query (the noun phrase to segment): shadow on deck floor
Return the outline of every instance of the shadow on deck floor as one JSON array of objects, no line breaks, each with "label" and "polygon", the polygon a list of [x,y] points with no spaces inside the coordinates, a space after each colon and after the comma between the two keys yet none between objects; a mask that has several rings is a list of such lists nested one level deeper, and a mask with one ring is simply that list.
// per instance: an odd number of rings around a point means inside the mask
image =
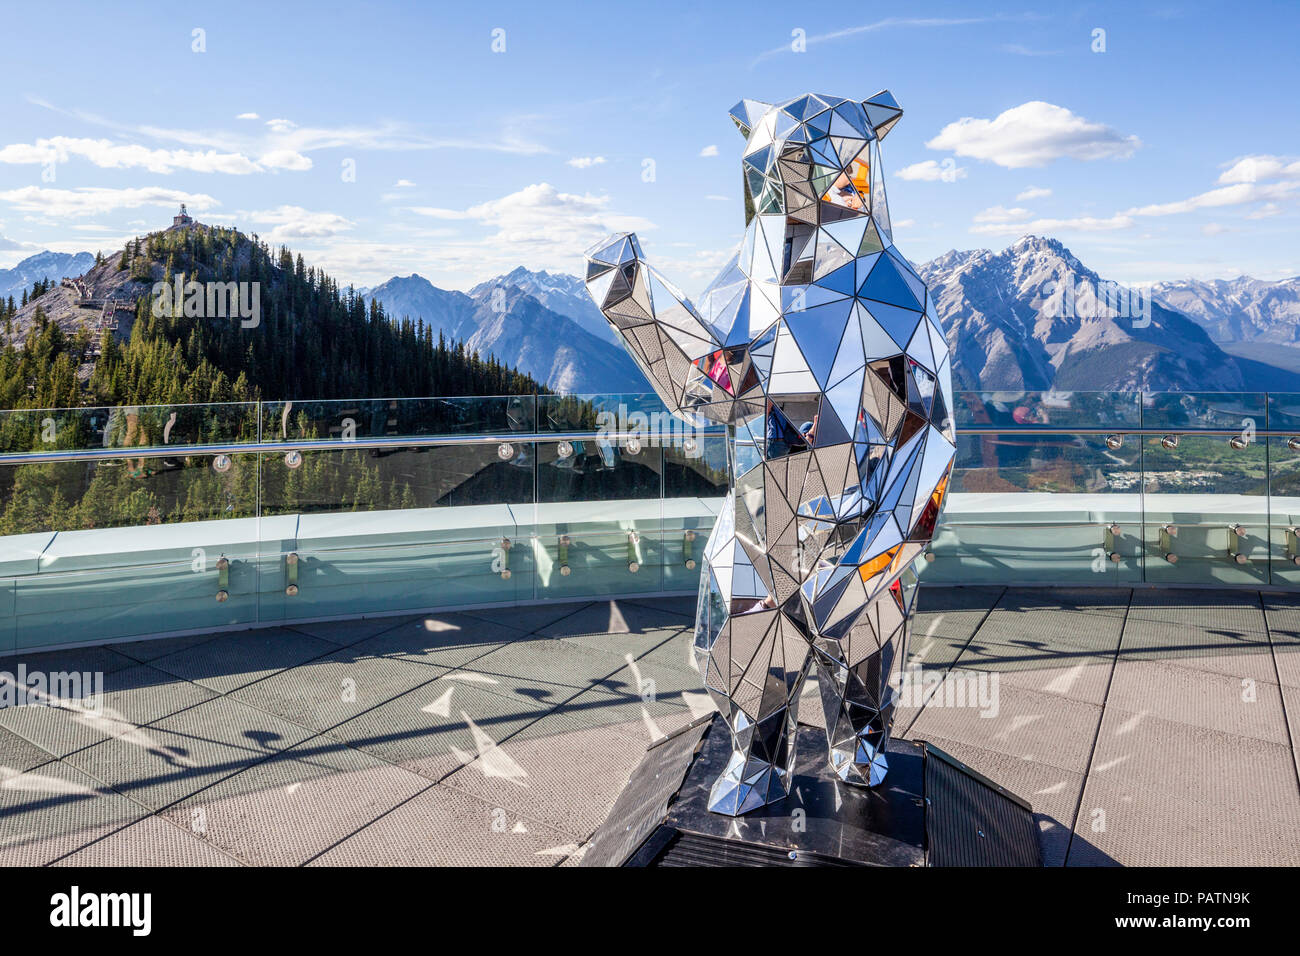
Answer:
[{"label": "shadow on deck floor", "polygon": [[[0,670],[102,672],[106,705],[98,716],[43,705],[0,709],[0,865],[207,865],[562,864],[576,861],[650,741],[712,708],[688,654],[695,601],[650,599],[538,606],[338,622],[60,651],[0,660]],[[924,587],[907,655],[914,664],[958,682],[986,681],[984,706],[947,706],[945,694],[897,711],[895,734],[931,741],[1034,804],[1049,865],[1149,864],[1294,865],[1300,862],[1300,781],[1293,743],[1300,725],[1300,597],[1232,591],[958,588]],[[800,718],[816,724],[821,709],[808,699]]]}]

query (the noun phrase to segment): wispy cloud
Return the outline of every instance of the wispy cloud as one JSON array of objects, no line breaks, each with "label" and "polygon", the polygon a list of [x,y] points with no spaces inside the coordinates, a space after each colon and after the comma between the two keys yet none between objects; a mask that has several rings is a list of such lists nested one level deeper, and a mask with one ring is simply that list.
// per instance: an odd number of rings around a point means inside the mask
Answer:
[{"label": "wispy cloud", "polygon": [[571,158],[566,161],[566,165],[579,169],[583,169],[606,163],[605,157],[601,156],[579,156]]},{"label": "wispy cloud", "polygon": [[27,165],[67,164],[75,157],[85,159],[97,167],[118,169],[141,168],[153,173],[169,174],[179,169],[193,172],[244,175],[276,169],[307,169],[311,167],[311,160],[290,151],[273,150],[255,159],[238,152],[221,152],[211,149],[201,152],[183,149],[153,149],[136,144],[119,144],[109,140],[56,136],[37,140],[34,144],[18,143],[0,147],[0,163]]},{"label": "wispy cloud", "polygon": [[270,232],[262,233],[261,237],[272,243],[285,243],[295,240],[329,238],[351,230],[355,224],[350,220],[338,214],[322,211],[312,211],[296,205],[283,205],[267,210],[240,212],[238,216],[256,224],[266,224],[272,226]]},{"label": "wispy cloud", "polygon": [[998,236],[1017,236],[1027,234],[1041,234],[1083,232],[1087,233],[1116,231],[1130,228],[1136,223],[1131,217],[1121,214],[1109,217],[1044,218],[1011,222],[984,222],[971,227],[970,233]]},{"label": "wispy cloud", "polygon": [[[1017,17],[1000,16],[955,18],[911,18],[891,17],[869,23],[844,28],[820,34],[804,37],[803,41],[806,47],[869,33],[898,28],[932,28],[971,25],[1011,19],[1033,19],[1034,15],[1027,14]],[[792,44],[787,43],[760,53],[751,65],[780,54],[793,52]]]},{"label": "wispy cloud", "polygon": [[1061,55],[1063,51],[1057,50],[1036,50],[1020,44],[1010,43],[1012,44],[1004,44],[1001,49],[1005,52],[1015,55],[1029,57],[1044,57],[1057,56]]},{"label": "wispy cloud", "polygon": [[409,207],[415,215],[440,222],[464,224],[461,229],[487,231],[458,241],[443,240],[428,255],[449,269],[486,277],[523,263],[530,267],[573,272],[582,261],[582,252],[598,240],[614,232],[629,231],[645,232],[655,229],[655,223],[641,217],[621,215],[611,210],[611,197],[604,195],[565,193],[546,182],[533,184],[510,194],[462,209],[425,206]]},{"label": "wispy cloud", "polygon": [[715,157],[719,155],[719,149],[717,145],[712,144],[704,147],[699,154],[700,157]]},{"label": "wispy cloud", "polygon": [[1017,201],[1028,201],[1036,199],[1051,197],[1053,191],[1049,188],[1030,186],[1025,189],[1015,197]]},{"label": "wispy cloud", "polygon": [[49,188],[29,186],[7,191],[0,191],[0,201],[10,205],[19,211],[41,215],[55,219],[80,218],[145,206],[175,207],[184,202],[194,212],[206,211],[219,205],[218,201],[210,195],[157,187],[115,188],[82,187],[73,189]]}]

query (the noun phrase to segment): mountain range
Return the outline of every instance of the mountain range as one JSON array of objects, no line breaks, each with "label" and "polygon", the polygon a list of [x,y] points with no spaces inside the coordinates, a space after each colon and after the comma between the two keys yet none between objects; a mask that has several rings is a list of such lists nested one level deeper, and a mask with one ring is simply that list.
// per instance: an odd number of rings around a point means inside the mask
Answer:
[{"label": "mountain range", "polygon": [[[1027,235],[1004,250],[953,250],[915,267],[928,286],[952,349],[954,382],[958,388],[1058,390],[1300,390],[1300,277],[1270,283],[1251,278],[1165,282],[1139,293],[1116,286],[1121,302],[1133,302],[1133,317],[1104,298],[1106,281],[1055,239]],[[378,300],[389,317],[419,319],[451,340],[460,340],[562,393],[629,392],[648,390],[640,373],[591,300],[580,277],[518,268],[464,292],[440,289],[421,275],[395,277],[360,293],[366,301]],[[75,275],[94,264],[91,254],[43,253],[0,273],[23,288],[23,279]]]},{"label": "mountain range", "polygon": [[[379,300],[390,317],[422,319],[450,339],[464,340],[469,348],[492,355],[557,392],[574,394],[619,391],[649,391],[642,374],[626,351],[614,341],[612,333],[596,326],[571,284],[587,296],[580,280],[565,276],[567,288],[546,291],[547,274],[516,271],[476,287],[469,293],[439,289],[422,276],[395,277],[363,293],[366,301]],[[590,310],[602,325],[606,324],[592,303]]]},{"label": "mountain range", "polygon": [[57,281],[64,278],[80,276],[95,265],[95,256],[87,251],[73,254],[48,251],[43,251],[21,261],[12,268],[0,269],[0,298],[6,299],[11,295],[18,301],[23,290],[30,290],[35,282],[45,279]]}]

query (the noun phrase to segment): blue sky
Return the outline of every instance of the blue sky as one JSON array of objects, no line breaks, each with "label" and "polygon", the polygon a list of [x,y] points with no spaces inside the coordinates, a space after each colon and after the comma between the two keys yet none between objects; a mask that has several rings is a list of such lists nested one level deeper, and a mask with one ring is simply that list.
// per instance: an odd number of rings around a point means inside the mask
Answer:
[{"label": "blue sky", "polygon": [[24,4],[5,13],[4,84],[0,97],[0,266],[42,249],[119,249],[126,237],[165,226],[182,198],[201,221],[234,225],[301,252],[343,281],[364,285],[417,271],[442,287],[462,288],[518,265],[578,272],[583,247],[611,230],[634,228],[648,255],[689,292],[700,289],[743,233],[739,137],[726,112],[741,96],[775,102],[809,90],[862,98],[888,87],[906,112],[885,143],[885,166],[897,246],[916,262],[953,248],[1004,248],[1025,232],[1056,236],[1104,276],[1125,281],[1300,274],[1300,71],[1294,49],[1300,18],[1296,3],[1071,4],[1069,9],[977,3],[831,4],[659,2],[652,4],[277,4]]}]

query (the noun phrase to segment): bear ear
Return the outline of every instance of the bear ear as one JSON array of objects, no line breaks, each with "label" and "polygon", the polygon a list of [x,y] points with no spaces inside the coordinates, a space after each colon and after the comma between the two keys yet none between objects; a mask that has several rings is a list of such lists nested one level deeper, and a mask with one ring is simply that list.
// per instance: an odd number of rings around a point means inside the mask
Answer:
[{"label": "bear ear", "polygon": [[887,90],[883,90],[861,102],[865,112],[877,135],[882,140],[890,132],[902,115],[903,111],[891,93]]},{"label": "bear ear", "polygon": [[750,135],[751,131],[762,115],[771,109],[771,105],[760,101],[748,99],[743,99],[728,112],[730,116],[743,136],[747,139]]}]

